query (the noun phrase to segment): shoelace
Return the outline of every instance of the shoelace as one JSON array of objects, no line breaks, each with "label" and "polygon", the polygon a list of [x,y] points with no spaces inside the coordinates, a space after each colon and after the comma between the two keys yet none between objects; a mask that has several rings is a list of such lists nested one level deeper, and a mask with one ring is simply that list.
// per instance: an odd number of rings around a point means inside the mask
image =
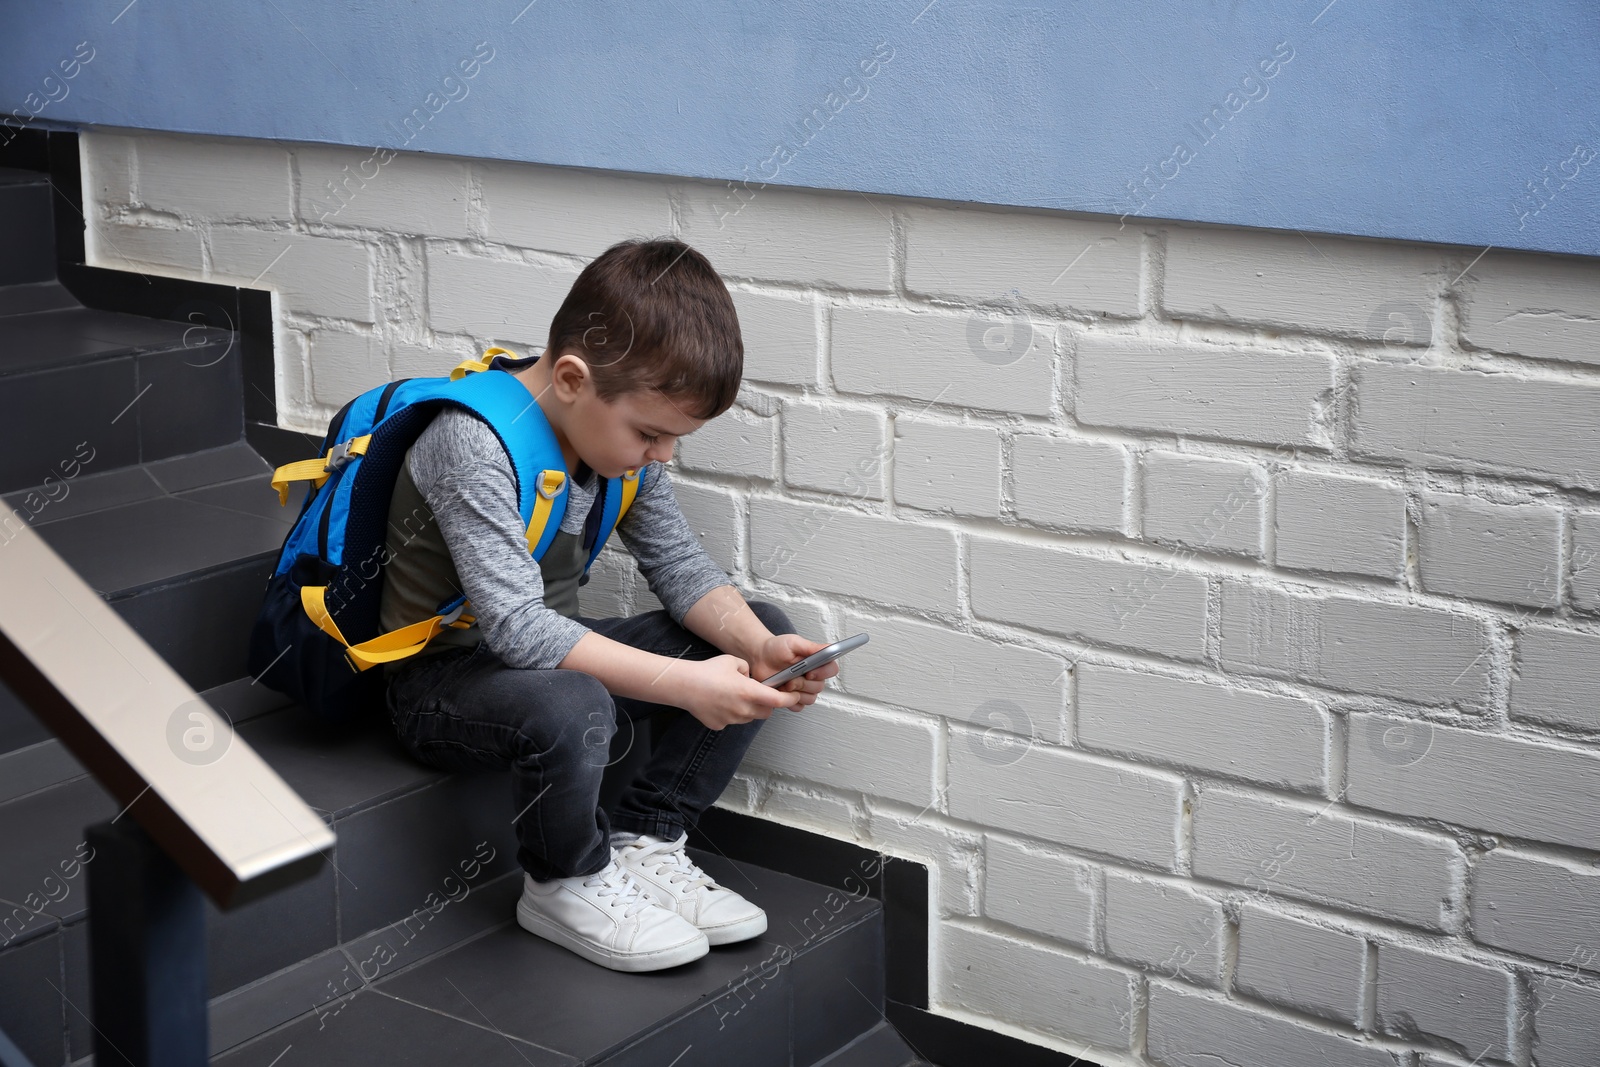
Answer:
[{"label": "shoelace", "polygon": [[695,891],[703,887],[716,889],[721,887],[689,858],[685,850],[687,837],[684,835],[675,840],[641,846],[636,853],[636,863],[658,875],[670,873],[668,883],[675,886],[683,882],[683,892]]},{"label": "shoelace", "polygon": [[642,888],[631,872],[614,862],[607,867],[586,879],[583,885],[600,890],[595,894],[600,897],[617,896],[617,900],[612,903],[611,907],[625,907],[624,918],[631,918],[638,913],[654,905],[644,894]]}]

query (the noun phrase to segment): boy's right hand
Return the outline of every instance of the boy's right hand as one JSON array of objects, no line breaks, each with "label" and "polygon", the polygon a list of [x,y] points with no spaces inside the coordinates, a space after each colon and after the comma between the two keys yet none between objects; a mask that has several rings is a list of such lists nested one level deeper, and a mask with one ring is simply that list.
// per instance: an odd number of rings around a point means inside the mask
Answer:
[{"label": "boy's right hand", "polygon": [[685,669],[680,696],[685,709],[709,729],[719,731],[727,726],[767,718],[777,709],[798,706],[804,697],[803,693],[782,691],[762,684],[750,677],[748,663],[739,657],[725,654],[706,660],[683,663],[679,669]]}]

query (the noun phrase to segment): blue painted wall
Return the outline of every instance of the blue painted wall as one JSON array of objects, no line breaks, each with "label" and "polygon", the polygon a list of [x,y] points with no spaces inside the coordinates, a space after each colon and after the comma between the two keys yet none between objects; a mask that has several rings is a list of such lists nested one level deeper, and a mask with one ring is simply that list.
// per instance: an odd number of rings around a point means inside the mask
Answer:
[{"label": "blue painted wall", "polygon": [[0,109],[38,125],[94,124],[372,146],[611,169],[1431,241],[1600,255],[1600,4],[1593,0],[1356,0],[981,2],[966,0],[745,0],[548,0],[471,3],[266,1],[242,5],[176,0],[14,1],[0,43]]}]

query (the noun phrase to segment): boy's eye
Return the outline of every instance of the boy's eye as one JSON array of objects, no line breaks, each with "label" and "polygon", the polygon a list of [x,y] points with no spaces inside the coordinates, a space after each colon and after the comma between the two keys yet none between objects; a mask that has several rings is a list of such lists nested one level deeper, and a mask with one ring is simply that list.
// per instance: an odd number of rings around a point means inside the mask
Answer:
[{"label": "boy's eye", "polygon": [[658,439],[658,435],[652,435],[639,431],[639,436],[648,444],[652,445],[656,443]]}]

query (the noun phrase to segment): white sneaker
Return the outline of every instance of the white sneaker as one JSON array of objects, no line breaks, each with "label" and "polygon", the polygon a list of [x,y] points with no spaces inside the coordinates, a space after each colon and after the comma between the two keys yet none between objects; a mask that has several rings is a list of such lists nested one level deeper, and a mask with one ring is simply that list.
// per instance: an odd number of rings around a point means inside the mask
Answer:
[{"label": "white sneaker", "polygon": [[614,835],[617,862],[639,879],[647,896],[662,906],[670,909],[702,931],[711,945],[721,945],[756,937],[767,930],[766,912],[732,890],[718,884],[689,858],[685,850],[687,835],[683,834],[669,842],[650,835],[637,835],[628,840],[622,835]]},{"label": "white sneaker", "polygon": [[524,929],[564,947],[597,964],[618,971],[636,972],[662,969],[687,963],[705,955],[710,948],[706,935],[674,911],[654,904],[642,891],[642,886],[626,868],[620,867],[614,850],[611,863],[598,873],[538,882],[525,873],[523,893],[517,908],[517,921]]}]

